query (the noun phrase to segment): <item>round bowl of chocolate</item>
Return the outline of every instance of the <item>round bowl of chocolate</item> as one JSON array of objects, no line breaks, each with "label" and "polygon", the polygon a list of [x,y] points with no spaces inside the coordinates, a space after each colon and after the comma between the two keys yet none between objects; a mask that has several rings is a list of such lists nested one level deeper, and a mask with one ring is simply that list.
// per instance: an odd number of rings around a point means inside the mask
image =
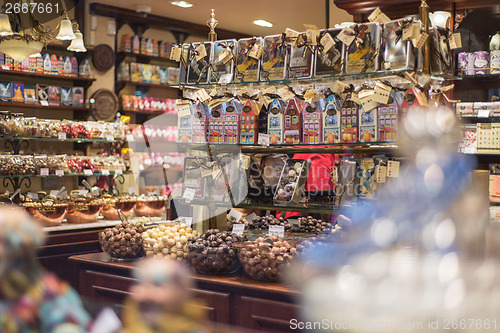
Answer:
[{"label": "round bowl of chocolate", "polygon": [[167,198],[159,196],[140,196],[137,200],[136,205],[134,209],[136,216],[140,217],[144,216],[157,217],[161,216],[165,212],[168,200]]},{"label": "round bowl of chocolate", "polygon": [[221,232],[217,229],[209,229],[199,237],[191,237],[188,239],[189,259],[196,272],[201,274],[222,275],[235,273],[240,267],[236,248],[235,244],[242,241],[241,237],[226,231]]},{"label": "round bowl of chocolate", "polygon": [[116,198],[108,195],[101,198],[101,200],[103,203],[101,213],[106,220],[119,220],[120,218],[118,212],[119,209],[126,218],[130,217],[134,210],[137,200],[131,197],[124,197]]},{"label": "round bowl of chocolate", "polygon": [[45,201],[33,202],[34,201],[21,203],[22,205],[33,218],[35,220],[39,222],[44,226],[48,227],[61,225],[67,211],[68,205],[64,203],[58,203],[55,201],[43,200]]},{"label": "round bowl of chocolate", "polygon": [[143,233],[145,229],[142,225],[136,225],[125,222],[114,227],[105,229],[105,230],[99,233],[99,239],[102,250],[110,256],[113,261],[131,261],[139,259],[145,256],[145,252],[143,246],[142,232]]},{"label": "round bowl of chocolate", "polygon": [[97,221],[101,210],[102,204],[96,201],[88,201],[88,202],[84,199],[73,199],[69,204],[67,213],[66,218],[68,223],[91,223]]},{"label": "round bowl of chocolate", "polygon": [[295,247],[291,242],[281,239],[276,236],[269,237],[259,237],[256,241],[243,243],[237,246],[240,260],[246,274],[253,279],[263,281],[278,281],[284,269],[289,266],[297,251]]}]

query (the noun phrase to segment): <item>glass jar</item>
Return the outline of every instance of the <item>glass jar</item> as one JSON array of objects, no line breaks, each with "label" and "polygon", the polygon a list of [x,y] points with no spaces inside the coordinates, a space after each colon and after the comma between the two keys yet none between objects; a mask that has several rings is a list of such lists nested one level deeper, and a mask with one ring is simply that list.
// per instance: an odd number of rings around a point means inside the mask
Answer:
[{"label": "glass jar", "polygon": [[9,112],[7,111],[0,111],[0,137],[7,137],[11,135],[11,129],[9,123],[8,124]]},{"label": "glass jar", "polygon": [[37,137],[38,135],[38,127],[39,125],[36,117],[25,117],[27,118],[23,118],[23,122],[24,130],[23,136],[31,138],[32,137]]},{"label": "glass jar", "polygon": [[11,136],[16,137],[23,136],[24,132],[24,126],[23,122],[24,118],[22,114],[20,113],[12,113],[8,119],[8,125],[10,126],[11,132]]},{"label": "glass jar", "polygon": [[34,158],[35,174],[40,175],[42,174],[41,170],[44,169],[49,169],[49,167],[47,155],[35,155]]}]

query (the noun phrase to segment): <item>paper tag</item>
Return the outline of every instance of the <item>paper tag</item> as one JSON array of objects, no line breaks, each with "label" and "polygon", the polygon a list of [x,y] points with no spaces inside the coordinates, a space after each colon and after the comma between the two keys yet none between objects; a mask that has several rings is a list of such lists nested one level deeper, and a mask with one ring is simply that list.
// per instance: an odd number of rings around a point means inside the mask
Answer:
[{"label": "paper tag", "polygon": [[250,165],[251,160],[250,156],[242,154],[240,154],[240,159],[242,166],[245,170],[248,170]]},{"label": "paper tag", "polygon": [[93,173],[91,169],[84,169],[84,175],[89,176],[93,175]]},{"label": "paper tag", "polygon": [[242,236],[244,232],[245,226],[244,224],[233,224],[232,229],[232,233],[238,236]]},{"label": "paper tag", "polygon": [[79,195],[82,196],[86,196],[89,192],[89,191],[85,189],[86,190],[79,190]]},{"label": "paper tag", "polygon": [[108,142],[113,142],[114,140],[114,139],[113,135],[108,135],[107,134],[106,139]]},{"label": "paper tag", "polygon": [[171,48],[170,59],[175,61],[178,62],[180,61],[181,55],[182,50],[181,47],[174,46]]},{"label": "paper tag", "polygon": [[259,60],[262,56],[263,50],[263,46],[260,44],[256,44],[258,43],[254,44],[248,54],[248,56],[257,60]]},{"label": "paper tag", "polygon": [[366,98],[361,100],[361,104],[364,111],[366,112],[378,107],[379,105],[379,103],[375,101],[371,98]]},{"label": "paper tag", "polygon": [[3,65],[1,66],[2,70],[10,70],[9,66],[7,65]]},{"label": "paper tag", "polygon": [[59,132],[58,135],[58,139],[61,140],[66,140],[67,138],[67,133],[65,132]]},{"label": "paper tag", "polygon": [[224,74],[220,76],[219,80],[219,84],[228,84],[232,82],[232,74],[228,73],[230,74]]},{"label": "paper tag", "polygon": [[218,61],[223,63],[224,64],[225,64],[230,61],[233,57],[233,55],[230,49],[226,48],[220,53],[218,57]]},{"label": "paper tag", "polygon": [[[317,45],[317,41],[319,33],[319,30],[307,30],[306,33],[307,42],[308,44],[313,46]],[[327,34],[328,36],[328,33]]]},{"label": "paper tag", "polygon": [[41,100],[40,103],[42,106],[49,106],[49,105],[48,101]]},{"label": "paper tag", "polygon": [[423,34],[422,32],[417,40],[414,39],[413,41],[414,47],[418,49],[422,48],[428,37],[428,34],[424,32]]},{"label": "paper tag", "polygon": [[184,103],[180,104],[177,104],[176,108],[177,108],[178,117],[182,117],[189,116],[191,115],[191,111],[189,103]]},{"label": "paper tag", "polygon": [[201,177],[204,178],[212,175],[213,170],[210,168],[204,169],[206,168],[201,168]]},{"label": "paper tag", "polygon": [[91,193],[92,196],[99,196],[100,194],[100,189],[97,187],[93,187]]},{"label": "paper tag", "polygon": [[414,39],[413,34],[414,30],[413,29],[413,24],[411,24],[407,26],[403,29],[403,32],[402,37],[403,41],[406,41]]},{"label": "paper tag", "polygon": [[380,8],[377,7],[368,18],[370,22],[376,22],[382,25],[388,22],[390,22],[390,18],[381,11]]},{"label": "paper tag", "polygon": [[284,236],[285,227],[284,226],[270,225],[269,227],[268,236],[273,236],[275,235],[281,238],[285,237]]},{"label": "paper tag", "polygon": [[28,192],[28,197],[33,200],[38,200],[38,194],[34,192]]},{"label": "paper tag", "polygon": [[205,45],[204,47],[204,43],[200,43],[200,44],[196,49],[195,47],[196,56],[196,60],[199,61],[205,57],[207,55]]},{"label": "paper tag", "polygon": [[270,144],[270,136],[269,134],[259,133],[258,136],[258,144],[264,146],[268,147]]},{"label": "paper tag", "polygon": [[101,172],[104,176],[108,176],[110,175],[110,171],[106,169],[102,169]]},{"label": "paper tag", "polygon": [[372,100],[380,103],[385,105],[388,104],[390,98],[390,94],[392,90],[392,87],[386,85],[380,82],[377,82],[377,83],[374,90],[374,95],[372,96]]},{"label": "paper tag", "polygon": [[376,168],[375,173],[375,181],[378,183],[384,183],[386,182],[387,172],[387,167],[378,165]]},{"label": "paper tag", "polygon": [[361,100],[358,98],[358,94],[354,93],[352,93],[351,96],[350,100],[359,105],[361,105]]},{"label": "paper tag", "polygon": [[245,219],[250,222],[251,222],[258,219],[259,217],[254,213],[250,213],[252,214],[247,215]]},{"label": "paper tag", "polygon": [[287,101],[295,97],[295,94],[287,87],[283,87],[279,89],[278,90],[278,95],[285,101]]},{"label": "paper tag", "polygon": [[128,193],[132,195],[135,194],[136,188],[135,190],[135,186],[131,186],[130,188],[129,186]]},{"label": "paper tag", "polygon": [[119,175],[123,174],[123,170],[121,169],[117,169],[114,171],[115,175]]},{"label": "paper tag", "polygon": [[350,46],[355,39],[355,33],[351,28],[347,27],[345,27],[337,36],[338,39],[347,46]]},{"label": "paper tag", "polygon": [[333,86],[333,87],[332,91],[337,94],[340,95],[344,92],[348,85],[340,81],[336,81]]},{"label": "paper tag", "polygon": [[240,221],[243,215],[243,213],[238,211],[233,208],[232,208],[228,214],[229,216],[234,218],[236,222]]},{"label": "paper tag", "polygon": [[131,134],[127,134],[126,136],[126,140],[129,142],[134,142],[135,140],[134,136]]},{"label": "paper tag", "polygon": [[358,98],[362,100],[370,97],[373,96],[374,92],[373,90],[367,89],[362,89],[358,94]]},{"label": "paper tag", "polygon": [[320,39],[320,43],[323,47],[323,53],[327,53],[335,44],[335,42],[331,35],[329,33],[325,33],[323,37]]},{"label": "paper tag", "polygon": [[455,49],[462,48],[461,34],[459,33],[453,33],[450,38],[449,41],[450,47],[451,49]]},{"label": "paper tag", "polygon": [[47,168],[41,168],[40,171],[40,175],[43,176],[48,176],[49,174],[49,169]]},{"label": "paper tag", "polygon": [[480,118],[489,118],[490,116],[490,110],[478,110],[478,112],[477,117]]},{"label": "paper tag", "polygon": [[186,188],[184,192],[183,198],[187,201],[191,202],[194,198],[196,193],[195,189],[190,188]]},{"label": "paper tag", "polygon": [[316,96],[317,92],[317,90],[307,90],[304,94],[304,98],[307,102],[311,103],[311,100]]},{"label": "paper tag", "polygon": [[51,190],[49,194],[49,195],[53,197],[57,197],[57,195],[59,192],[59,190]]},{"label": "paper tag", "polygon": [[272,86],[265,88],[262,93],[265,94],[274,94],[278,93],[276,91],[276,87]]},{"label": "paper tag", "polygon": [[210,99],[210,95],[206,92],[206,90],[202,88],[202,89],[197,90],[195,94],[194,93],[195,98],[201,102],[205,102],[205,101]]},{"label": "paper tag", "polygon": [[287,38],[286,44],[291,45],[296,45],[296,40],[299,35],[299,32],[296,31],[288,28],[286,28],[285,32],[286,40]]},{"label": "paper tag", "polygon": [[324,94],[325,93],[321,92],[317,94],[316,94],[311,101],[311,103],[314,103],[324,98],[325,98]]},{"label": "paper tag", "polygon": [[56,170],[55,173],[58,177],[60,177],[64,176],[64,170]]},{"label": "paper tag", "polygon": [[400,161],[394,161],[390,160],[392,161],[388,161],[387,168],[387,177],[394,178],[400,177],[399,176]]}]

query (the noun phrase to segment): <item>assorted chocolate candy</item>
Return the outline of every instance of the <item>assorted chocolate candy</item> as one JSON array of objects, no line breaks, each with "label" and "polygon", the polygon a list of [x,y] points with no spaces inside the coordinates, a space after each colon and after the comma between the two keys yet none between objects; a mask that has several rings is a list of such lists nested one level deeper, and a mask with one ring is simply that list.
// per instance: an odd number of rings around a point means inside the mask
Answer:
[{"label": "assorted chocolate candy", "polygon": [[143,246],[143,240],[141,236],[144,231],[144,227],[141,225],[136,225],[125,222],[112,228],[108,228],[99,233],[99,239],[101,244],[102,250],[108,254],[114,259],[136,259],[144,256],[145,252]]}]

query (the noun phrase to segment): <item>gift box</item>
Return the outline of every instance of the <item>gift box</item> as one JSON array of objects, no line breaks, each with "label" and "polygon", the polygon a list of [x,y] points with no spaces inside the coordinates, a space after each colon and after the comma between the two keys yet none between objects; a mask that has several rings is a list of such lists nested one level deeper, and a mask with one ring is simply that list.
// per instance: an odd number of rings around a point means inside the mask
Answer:
[{"label": "gift box", "polygon": [[71,106],[73,101],[72,96],[72,88],[70,87],[62,87],[61,90],[61,105],[66,106]]},{"label": "gift box", "polygon": [[282,39],[282,35],[264,36],[263,43],[263,54],[261,59],[260,70],[260,81],[279,80],[284,79],[286,75],[287,48]]},{"label": "gift box", "polygon": [[262,45],[262,38],[258,37],[259,38],[252,38],[242,39],[238,40],[236,50],[236,59],[235,64],[236,68],[235,73],[235,80],[241,82],[251,82],[258,81],[259,77],[260,65],[260,61],[256,59],[249,56],[249,54],[254,44]]},{"label": "gift box", "polygon": [[283,144],[284,126],[284,115],[285,103],[280,99],[273,99],[269,105],[268,110],[268,133],[270,136],[270,144]]},{"label": "gift box", "polygon": [[193,113],[191,118],[192,130],[192,143],[207,143],[207,136],[206,138],[208,121],[209,109],[207,104],[203,102],[196,103],[195,109]]},{"label": "gift box", "polygon": [[287,74],[287,78],[307,78],[312,77],[313,71],[313,64],[314,54],[313,49],[309,46],[305,45],[300,47],[294,45],[290,45],[288,51]]},{"label": "gift box", "polygon": [[208,139],[210,143],[223,143],[224,132],[223,119],[224,121],[221,105],[218,105],[210,110],[208,117]]},{"label": "gift box", "polygon": [[206,192],[206,178],[201,176],[201,170],[204,168],[208,168],[208,164],[209,160],[205,157],[185,157],[184,162],[183,185],[183,194],[187,188],[195,190],[194,198],[199,199],[204,199]]},{"label": "gift box", "polygon": [[324,98],[314,103],[306,103],[304,110],[302,114],[303,138],[303,143],[308,144],[317,144],[322,142],[322,131],[323,113],[326,102]]},{"label": "gift box", "polygon": [[358,138],[359,128],[359,124],[358,120],[360,107],[358,104],[351,100],[351,95],[348,95],[341,108],[340,124],[341,124],[340,132],[341,138],[341,143],[353,143],[357,142]]},{"label": "gift box", "polygon": [[274,202],[280,204],[299,203],[305,199],[304,193],[305,193],[304,187],[308,176],[310,165],[308,161],[301,159],[289,159],[283,168],[274,197]]},{"label": "gift box", "polygon": [[406,19],[402,19],[385,23],[383,27],[382,40],[383,58],[381,67],[386,70],[411,69],[415,69],[415,54],[411,40],[403,41],[403,31],[405,28],[412,29],[413,21]]},{"label": "gift box", "polygon": [[240,143],[240,127],[242,108],[242,104],[236,99],[232,100],[222,104],[224,121],[224,138],[223,142],[226,144],[235,143]]},{"label": "gift box", "polygon": [[365,143],[370,142],[374,142],[378,141],[378,121],[377,123],[378,115],[377,108],[366,111],[362,108],[359,108],[359,142]]},{"label": "gift box", "polygon": [[178,118],[178,138],[179,142],[184,143],[188,143],[192,142],[192,126],[193,110],[194,106],[190,101],[189,106],[190,112],[187,114],[181,116],[179,113]]},{"label": "gift box", "polygon": [[392,92],[389,101],[387,105],[381,104],[378,108],[378,116],[379,138],[380,142],[395,142],[397,139],[398,126],[399,118],[399,112],[402,96],[401,98],[400,93]]},{"label": "gift box", "polygon": [[[236,43],[236,40],[232,40],[216,41],[213,45],[213,51],[211,61],[213,66],[211,74],[211,82],[219,82],[221,75],[228,75],[232,78],[228,81],[233,82],[234,55]],[[227,56],[226,50],[232,55]],[[224,59],[218,59],[221,57],[221,53],[224,57]],[[230,60],[226,60],[230,57]],[[225,64],[224,61],[228,61]]]},{"label": "gift box", "polygon": [[299,144],[302,138],[302,116],[303,110],[305,106],[305,102],[297,98],[293,98],[288,101],[287,106],[284,113],[284,144]]},{"label": "gift box", "polygon": [[25,103],[31,104],[35,104],[37,102],[36,98],[35,85],[31,84],[25,84],[24,87],[24,93]]},{"label": "gift box", "polygon": [[44,85],[37,84],[36,86],[37,94],[37,98],[39,103],[44,106],[49,105],[49,95],[48,86]]},{"label": "gift box", "polygon": [[322,114],[323,132],[323,142],[329,144],[340,143],[340,112],[341,106],[335,95],[331,94],[326,98],[325,103],[325,108]]},{"label": "gift box", "polygon": [[72,90],[72,106],[81,107],[83,107],[84,97],[84,91],[83,87],[73,87]]},{"label": "gift box", "polygon": [[210,79],[210,63],[212,48],[212,42],[204,42],[203,44],[205,48],[206,55],[199,60],[196,59],[197,53],[196,49],[200,46],[200,43],[193,43],[190,49],[188,65],[187,80],[188,84],[204,83],[208,83]]},{"label": "gift box", "polygon": [[24,93],[24,84],[22,83],[14,83],[16,82],[12,83],[12,102],[19,103],[23,103],[25,102]]},{"label": "gift box", "polygon": [[241,114],[240,139],[240,144],[256,144],[258,141],[258,129],[259,121],[258,117],[259,113],[259,106],[255,101],[249,100],[244,103]]},{"label": "gift box", "polygon": [[347,49],[346,62],[346,73],[351,74],[370,72],[374,72],[379,70],[379,60],[378,56],[380,47],[381,35],[381,26],[377,23],[367,23],[363,24],[358,24],[350,27],[355,31],[355,39]]},{"label": "gift box", "polygon": [[316,49],[315,72],[315,76],[323,76],[334,75],[338,74],[343,73],[344,69],[344,65],[345,44],[336,38],[342,29],[330,29],[326,30],[321,30],[320,35],[320,41],[324,36],[325,34],[329,34],[334,41],[334,44],[325,54],[323,45],[319,45]]},{"label": "gift box", "polygon": [[53,105],[56,106],[60,105],[61,99],[61,88],[56,86],[50,86],[48,87],[49,101],[49,105]]}]

